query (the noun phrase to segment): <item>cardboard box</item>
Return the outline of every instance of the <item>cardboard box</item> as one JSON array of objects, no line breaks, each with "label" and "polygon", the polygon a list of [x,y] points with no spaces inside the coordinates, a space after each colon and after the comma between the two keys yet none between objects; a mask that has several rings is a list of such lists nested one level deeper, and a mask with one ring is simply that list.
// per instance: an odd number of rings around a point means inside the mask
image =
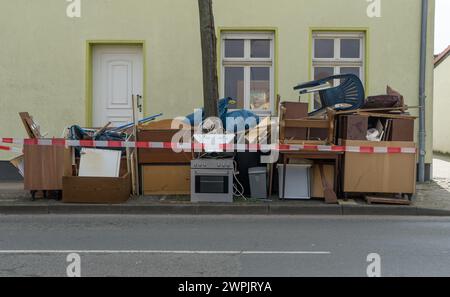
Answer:
[{"label": "cardboard box", "polygon": [[103,177],[87,177],[67,176],[63,177],[63,203],[79,203],[102,204],[113,204],[124,203],[130,198],[131,192],[131,177],[129,173],[126,173],[119,178]]},{"label": "cardboard box", "polygon": [[[380,154],[358,153],[352,153],[346,152],[344,160],[344,180],[343,191],[349,193],[393,193],[414,194],[416,191],[416,174],[417,154]],[[385,147],[406,147],[413,148],[417,145],[412,142],[380,142],[358,141],[343,141],[341,145],[348,146],[362,146]]]},{"label": "cardboard box", "polygon": [[152,165],[142,166],[142,189],[144,195],[190,195],[190,165],[170,165],[166,166]]},{"label": "cardboard box", "polygon": [[[311,196],[314,198],[318,198],[325,199],[324,194],[322,180],[319,165],[315,164],[312,169],[312,191]],[[323,165],[324,172],[325,178],[330,186],[330,187],[334,189],[334,165]]]}]

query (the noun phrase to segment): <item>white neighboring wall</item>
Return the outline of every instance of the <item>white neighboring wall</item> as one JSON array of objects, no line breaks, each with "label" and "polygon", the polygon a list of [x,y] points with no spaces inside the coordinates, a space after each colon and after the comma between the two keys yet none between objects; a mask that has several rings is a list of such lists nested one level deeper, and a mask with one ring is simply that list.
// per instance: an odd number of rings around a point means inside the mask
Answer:
[{"label": "white neighboring wall", "polygon": [[434,108],[433,131],[434,135],[433,146],[434,151],[444,153],[450,153],[450,56],[449,56],[437,66],[434,71]]}]

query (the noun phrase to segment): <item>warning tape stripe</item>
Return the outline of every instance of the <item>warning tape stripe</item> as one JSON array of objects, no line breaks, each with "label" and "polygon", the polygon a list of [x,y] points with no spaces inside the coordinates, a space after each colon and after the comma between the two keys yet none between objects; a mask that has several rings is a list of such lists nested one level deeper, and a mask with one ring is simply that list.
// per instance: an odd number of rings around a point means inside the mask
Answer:
[{"label": "warning tape stripe", "polygon": [[17,153],[22,153],[22,149],[16,148],[17,147],[1,146],[0,144],[0,151],[9,151]]},{"label": "warning tape stripe", "polygon": [[[181,143],[159,142],[136,142],[114,141],[75,140],[59,139],[29,139],[7,138],[0,138],[0,142],[7,144],[54,146],[83,147],[92,148],[96,147],[101,148],[129,148],[152,149],[174,149],[187,151],[194,150],[194,151],[205,150],[206,146],[202,144],[194,143]],[[334,145],[330,146],[322,145],[293,145],[281,144],[271,145],[249,144],[226,144],[217,146],[220,150],[227,151],[263,151],[267,152],[272,150],[285,151],[308,151],[331,152],[363,153],[374,154],[417,154],[417,149],[413,147],[384,147],[362,146],[340,146]],[[0,146],[0,150],[13,151],[22,151],[19,149],[7,146]]]}]

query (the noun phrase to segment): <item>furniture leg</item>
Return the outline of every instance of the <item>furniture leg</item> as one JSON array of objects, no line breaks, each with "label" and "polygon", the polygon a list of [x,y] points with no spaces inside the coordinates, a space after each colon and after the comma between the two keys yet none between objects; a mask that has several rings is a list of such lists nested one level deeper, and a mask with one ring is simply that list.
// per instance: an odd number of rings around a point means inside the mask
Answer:
[{"label": "furniture leg", "polygon": [[282,193],[282,197],[281,199],[285,200],[285,193],[286,179],[287,163],[287,159],[289,159],[285,156],[283,156],[283,178]]},{"label": "furniture leg", "polygon": [[269,169],[269,197],[268,195],[269,199],[270,199],[272,195],[273,185],[273,176],[274,164],[272,163],[268,165],[270,166]]},{"label": "furniture leg", "polygon": [[334,164],[335,169],[334,180],[334,190],[337,195],[339,192],[339,158],[340,157],[336,156],[335,161],[335,166]]},{"label": "furniture leg", "polygon": [[31,201],[35,201],[36,197],[35,198],[36,194],[37,191],[30,191],[31,195]]}]

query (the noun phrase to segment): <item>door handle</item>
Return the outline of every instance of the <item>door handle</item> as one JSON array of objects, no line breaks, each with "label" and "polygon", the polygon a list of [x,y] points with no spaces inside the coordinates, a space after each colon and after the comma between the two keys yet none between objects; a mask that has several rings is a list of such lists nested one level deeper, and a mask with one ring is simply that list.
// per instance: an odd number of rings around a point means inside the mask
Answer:
[{"label": "door handle", "polygon": [[143,106],[142,101],[142,96],[140,95],[136,95],[137,99],[137,107],[140,113],[142,113]]}]

